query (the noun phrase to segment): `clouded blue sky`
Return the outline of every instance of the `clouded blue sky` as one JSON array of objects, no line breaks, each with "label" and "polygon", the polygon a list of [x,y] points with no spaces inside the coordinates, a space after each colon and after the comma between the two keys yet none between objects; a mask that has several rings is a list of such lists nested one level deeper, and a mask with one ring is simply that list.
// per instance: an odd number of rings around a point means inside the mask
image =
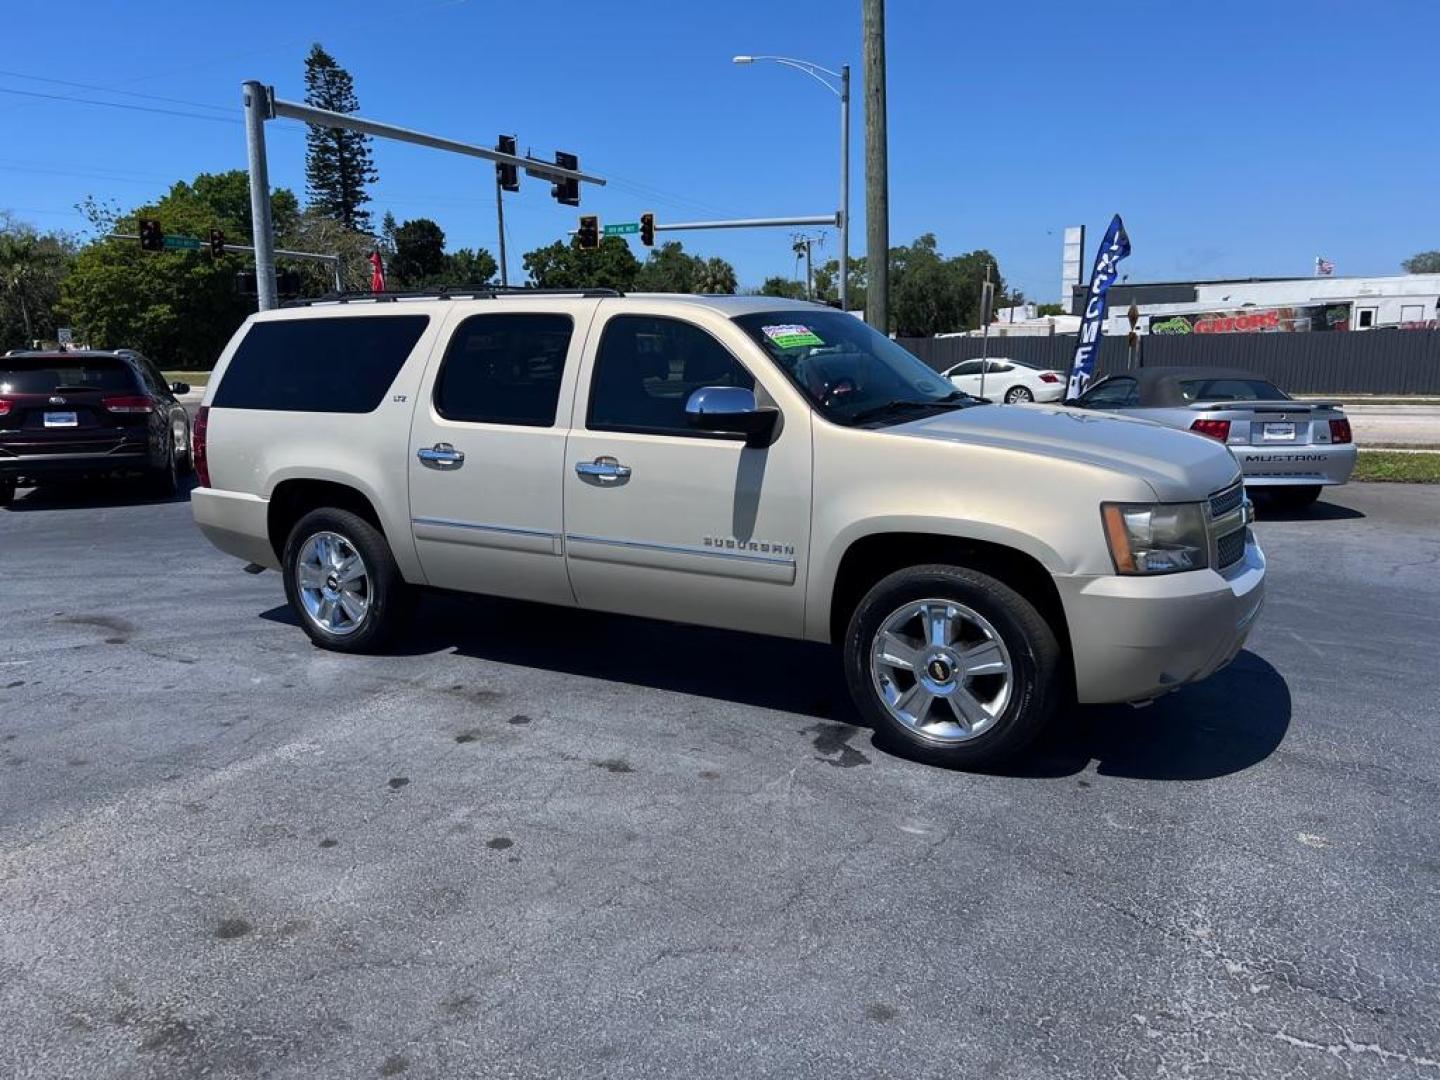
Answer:
[{"label": "clouded blue sky", "polygon": [[[1188,2],[1132,0],[1093,5],[1036,0],[1021,6],[892,0],[888,12],[892,244],[931,230],[946,253],[988,247],[1009,279],[1036,300],[1057,299],[1062,226],[1086,223],[1093,244],[1113,211],[1123,212],[1133,240],[1130,280],[1307,274],[1317,253],[1336,261],[1339,274],[1391,273],[1415,250],[1440,247],[1440,83],[1434,75],[1440,8],[1433,0]],[[507,131],[539,155],[569,149],[611,186],[585,190],[583,209],[619,222],[653,209],[661,220],[824,213],[836,206],[839,119],[836,100],[800,73],[773,65],[732,66],[733,53],[778,53],[855,68],[853,250],[864,252],[860,0],[587,3],[468,0],[271,4],[9,0],[0,81],[0,91],[0,207],[45,228],[81,228],[72,205],[87,193],[112,196],[126,208],[156,197],[171,180],[245,165],[238,87],[246,77],[273,83],[281,97],[301,98],[304,53],[319,40],[354,74],[364,114],[486,145]],[[373,211],[437,219],[452,246],[496,246],[490,166],[401,144],[377,142]],[[683,234],[686,248],[731,259],[745,285],[795,270],[785,231]],[[506,204],[512,258],[573,228],[577,212],[553,203],[546,185],[530,179]],[[303,191],[303,128],[283,121],[270,125],[271,181]],[[103,107],[98,100],[186,114]],[[127,92],[107,94],[42,78]]]}]

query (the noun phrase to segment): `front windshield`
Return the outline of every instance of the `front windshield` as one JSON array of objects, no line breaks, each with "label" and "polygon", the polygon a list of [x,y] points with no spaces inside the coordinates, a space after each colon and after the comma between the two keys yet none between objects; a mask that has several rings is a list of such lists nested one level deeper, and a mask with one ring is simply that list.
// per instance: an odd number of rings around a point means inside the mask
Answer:
[{"label": "front windshield", "polygon": [[734,319],[827,418],[842,424],[891,423],[915,418],[927,412],[978,403],[902,347],[853,316],[843,312],[810,308],[737,315]]}]

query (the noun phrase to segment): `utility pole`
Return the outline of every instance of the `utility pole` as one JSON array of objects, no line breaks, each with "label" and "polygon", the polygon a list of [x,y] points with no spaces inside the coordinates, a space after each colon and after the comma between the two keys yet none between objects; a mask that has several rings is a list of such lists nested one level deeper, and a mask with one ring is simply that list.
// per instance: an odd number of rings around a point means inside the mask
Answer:
[{"label": "utility pole", "polygon": [[505,231],[503,212],[503,191],[500,177],[497,172],[495,184],[498,228],[498,238],[500,277],[502,288],[508,286],[508,276]]},{"label": "utility pole", "polygon": [[867,286],[866,321],[882,334],[888,334],[888,176],[884,23],[884,0],[863,0],[863,58],[865,81],[866,169]]},{"label": "utility pole", "polygon": [[242,86],[246,129],[258,310],[263,311],[279,307],[278,290],[275,271],[275,255],[264,125],[270,117],[270,102],[268,90],[259,81],[247,81]]}]

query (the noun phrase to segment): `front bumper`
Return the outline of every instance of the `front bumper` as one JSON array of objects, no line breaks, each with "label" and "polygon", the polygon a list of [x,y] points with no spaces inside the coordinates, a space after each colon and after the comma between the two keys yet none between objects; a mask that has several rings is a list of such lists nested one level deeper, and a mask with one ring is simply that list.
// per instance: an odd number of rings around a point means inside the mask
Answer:
[{"label": "front bumper", "polygon": [[1241,467],[1246,487],[1329,485],[1339,485],[1348,482],[1355,465],[1357,453],[1354,443],[1340,444],[1318,444],[1294,447],[1229,445]]},{"label": "front bumper", "polygon": [[1207,570],[1150,577],[1113,575],[1056,579],[1070,632],[1078,698],[1081,703],[1143,702],[1185,684],[1202,679],[1229,663],[1243,646],[1263,603],[1266,560],[1252,533],[1248,533],[1244,558],[1221,573]]},{"label": "front bumper", "polygon": [[199,486],[192,491],[190,501],[194,518],[203,535],[218,549],[243,560],[273,569],[279,569],[280,562],[270,542],[268,517],[269,501],[254,495]]}]

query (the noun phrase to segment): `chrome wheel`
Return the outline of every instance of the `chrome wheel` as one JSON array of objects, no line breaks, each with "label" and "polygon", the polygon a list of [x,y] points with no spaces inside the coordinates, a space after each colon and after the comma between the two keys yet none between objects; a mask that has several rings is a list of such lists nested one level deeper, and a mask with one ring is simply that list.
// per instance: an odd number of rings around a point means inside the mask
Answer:
[{"label": "chrome wheel", "polygon": [[949,743],[970,740],[993,728],[1010,702],[1016,679],[1009,652],[995,627],[976,611],[962,604],[938,598],[913,601],[895,610],[882,622],[870,647],[870,676],[875,690],[890,715],[924,738]]},{"label": "chrome wheel", "polygon": [[1030,390],[1022,386],[1018,386],[1012,388],[1006,395],[1005,400],[1012,404],[1029,402],[1033,401],[1033,395]]},{"label": "chrome wheel", "polygon": [[332,635],[345,636],[357,631],[367,618],[372,597],[370,573],[361,556],[350,541],[338,533],[323,531],[312,534],[305,540],[295,564],[297,594],[308,618],[321,629]]}]

